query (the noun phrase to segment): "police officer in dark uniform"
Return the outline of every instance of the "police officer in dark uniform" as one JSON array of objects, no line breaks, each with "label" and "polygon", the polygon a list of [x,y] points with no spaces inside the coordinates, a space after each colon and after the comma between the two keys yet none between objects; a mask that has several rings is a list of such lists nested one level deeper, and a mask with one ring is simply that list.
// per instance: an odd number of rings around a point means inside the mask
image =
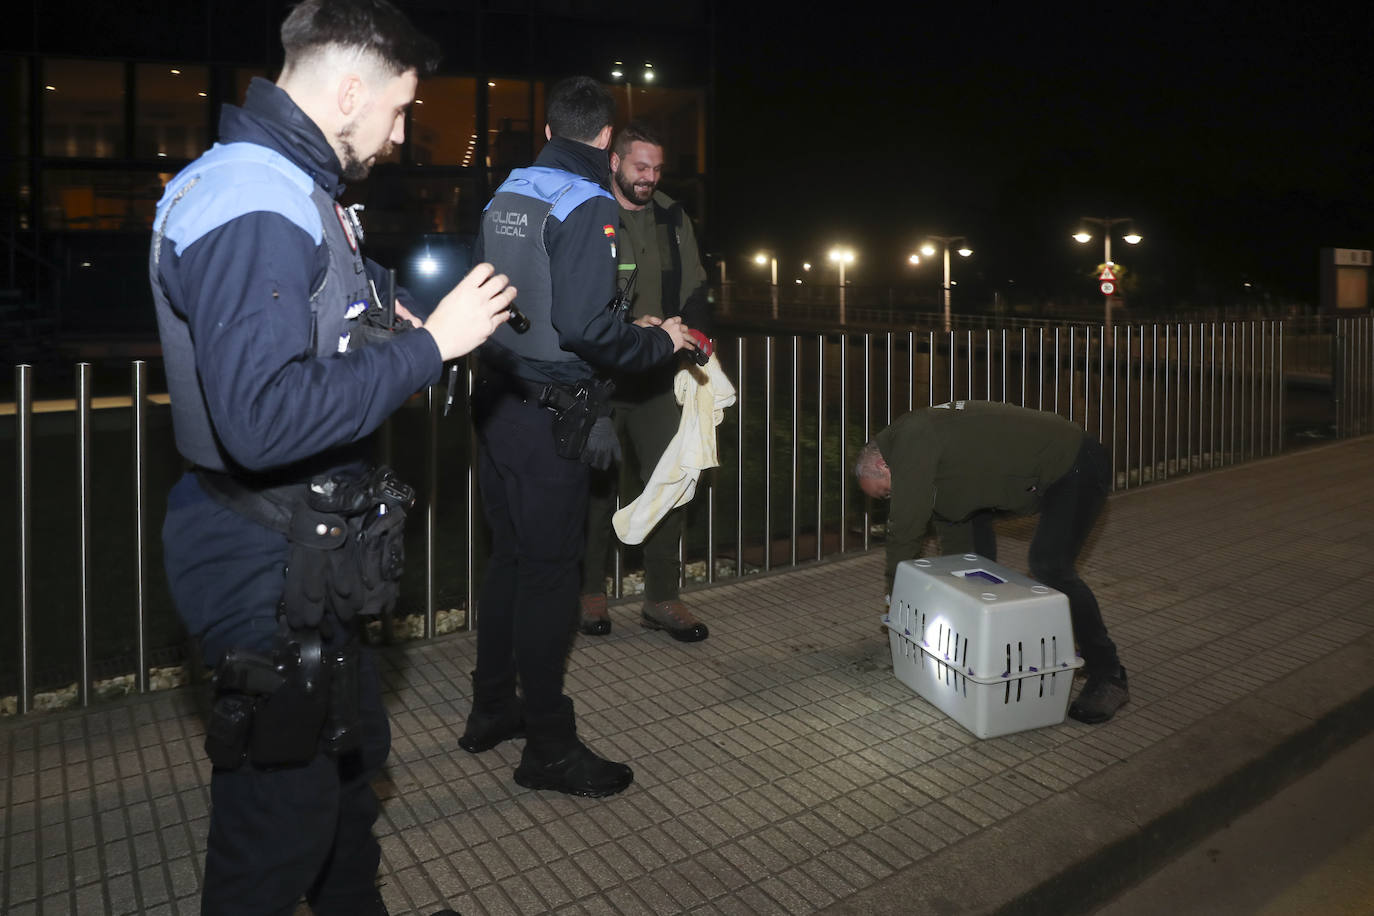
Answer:
[{"label": "police officer in dark uniform", "polygon": [[607,90],[588,77],[575,77],[556,84],[548,93],[546,144],[533,167],[515,170],[499,188],[483,215],[480,251],[520,289],[519,306],[530,322],[525,334],[504,326],[480,351],[479,377],[473,396],[473,414],[479,438],[479,482],[493,546],[478,604],[478,654],[473,679],[473,705],[459,746],[474,753],[512,737],[528,737],[514,780],[523,786],[597,798],[621,791],[634,779],[630,767],[598,757],[577,738],[573,702],[563,691],[565,660],[576,629],[590,465],[607,466],[617,445],[609,418],[608,387],[596,378],[597,370],[640,371],[665,362],[678,350],[696,348],[680,318],[647,318],[630,324],[615,306],[618,208],[606,186],[614,102]]},{"label": "police officer in dark uniform", "polygon": [[371,830],[379,808],[370,784],[388,754],[390,739],[375,663],[354,637],[361,616],[381,612],[394,600],[401,564],[401,525],[413,494],[384,469],[370,467],[366,437],[412,394],[439,379],[443,362],[473,349],[507,318],[515,290],[487,264],[479,265],[422,322],[408,293],[390,301],[384,271],[360,254],[361,226],[336,202],[343,178],[363,179],[374,162],[404,139],[404,119],[420,74],[433,69],[438,49],[385,0],[303,0],[282,24],[285,65],[276,84],[255,78],[242,107],[224,106],[219,143],[170,182],[156,212],[149,264],[179,451],[192,467],[170,493],[163,533],[167,574],[177,611],[214,672],[215,696],[205,744],[212,761],[210,825],[201,900],[204,914],[292,913],[303,897],[317,914],[385,914],[375,880],[381,852]]}]

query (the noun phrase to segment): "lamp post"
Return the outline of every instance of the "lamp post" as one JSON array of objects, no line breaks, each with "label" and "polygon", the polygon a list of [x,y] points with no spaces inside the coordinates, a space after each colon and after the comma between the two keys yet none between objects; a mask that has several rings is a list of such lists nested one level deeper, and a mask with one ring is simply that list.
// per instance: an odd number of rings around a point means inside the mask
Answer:
[{"label": "lamp post", "polygon": [[829,252],[829,259],[838,265],[839,295],[839,316],[841,327],[845,324],[846,303],[845,282],[845,266],[854,262],[855,256],[852,249],[836,247]]},{"label": "lamp post", "polygon": [[[1111,239],[1113,227],[1120,224],[1132,224],[1134,219],[1127,217],[1102,218],[1098,217],[1082,217],[1080,222],[1101,227],[1104,245],[1104,267],[1109,268],[1115,266],[1111,252]],[[1104,311],[1104,328],[1111,329],[1111,314],[1114,297],[1110,294],[1105,294]],[[1086,244],[1094,237],[1084,227],[1072,236],[1079,244]],[[1121,238],[1128,244],[1137,245],[1143,238],[1132,228]]]},{"label": "lamp post", "polygon": [[944,329],[947,333],[951,328],[951,275],[950,246],[959,243],[963,243],[955,252],[965,259],[973,254],[973,250],[968,247],[966,238],[962,236],[929,236],[930,240],[923,245],[921,253],[932,257],[935,253],[935,248],[932,242],[940,242],[943,249],[943,307]]},{"label": "lamp post", "polygon": [[768,253],[760,252],[755,257],[755,263],[761,266],[767,264],[771,265],[771,292],[772,316],[775,321],[779,318],[779,298],[777,264],[777,259]]}]

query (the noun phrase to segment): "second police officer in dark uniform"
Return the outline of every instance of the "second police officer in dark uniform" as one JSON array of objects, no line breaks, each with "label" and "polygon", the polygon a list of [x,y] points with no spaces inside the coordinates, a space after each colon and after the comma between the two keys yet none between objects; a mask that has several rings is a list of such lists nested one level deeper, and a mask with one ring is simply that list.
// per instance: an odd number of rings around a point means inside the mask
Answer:
[{"label": "second police officer in dark uniform", "polygon": [[484,510],[492,535],[491,556],[479,598],[477,663],[473,676],[473,705],[460,746],[477,753],[515,736],[528,738],[514,779],[522,786],[593,797],[615,794],[633,782],[630,767],[598,757],[577,738],[573,701],[563,691],[565,662],[577,621],[590,464],[605,466],[617,446],[609,421],[608,388],[596,379],[597,370],[635,372],[666,362],[677,350],[695,348],[681,319],[626,321],[615,307],[617,206],[606,186],[614,102],[608,91],[590,78],[574,77],[556,84],[548,95],[546,136],[550,139],[532,168],[514,170],[491,200],[482,220],[479,255],[511,278],[530,326],[524,334],[503,326],[482,349],[472,408],[479,441],[479,479]]}]

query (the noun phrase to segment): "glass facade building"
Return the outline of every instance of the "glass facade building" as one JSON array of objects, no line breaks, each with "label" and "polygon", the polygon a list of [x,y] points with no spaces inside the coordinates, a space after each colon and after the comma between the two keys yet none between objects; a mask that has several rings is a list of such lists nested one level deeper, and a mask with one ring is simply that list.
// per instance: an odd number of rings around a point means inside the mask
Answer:
[{"label": "glass facade building", "polygon": [[[21,0],[0,40],[0,73],[4,110],[0,123],[0,234],[5,246],[4,308],[42,311],[67,334],[152,334],[154,323],[146,276],[146,252],[153,211],[166,181],[213,142],[220,105],[240,102],[253,76],[273,78],[282,63],[278,29],[290,6],[280,0],[193,0],[176,8],[140,0],[116,6],[73,0]],[[707,233],[711,149],[712,15],[710,0],[666,4],[647,10],[585,0],[400,0],[397,5],[441,45],[440,72],[422,81],[407,122],[407,141],[365,181],[350,187],[344,203],[363,203],[370,255],[397,268],[400,281],[424,284],[414,265],[432,267],[444,252],[462,260],[486,200],[511,169],[530,164],[543,144],[545,89],[562,76],[584,74],[603,80],[617,96],[619,124],[633,117],[650,119],[667,139],[663,189],[682,201]]]}]

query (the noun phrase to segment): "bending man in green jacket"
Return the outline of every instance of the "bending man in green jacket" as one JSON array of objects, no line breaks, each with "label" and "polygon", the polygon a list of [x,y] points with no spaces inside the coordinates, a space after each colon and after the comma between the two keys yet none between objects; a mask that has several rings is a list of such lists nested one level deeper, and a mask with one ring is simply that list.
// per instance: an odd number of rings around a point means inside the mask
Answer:
[{"label": "bending man in green jacket", "polygon": [[1074,563],[1102,508],[1110,483],[1109,461],[1104,447],[1077,425],[1052,413],[992,402],[958,401],[919,410],[900,417],[862,448],[854,469],[862,490],[872,498],[891,499],[886,550],[889,592],[898,563],[916,557],[932,521],[944,555],[973,551],[994,561],[998,553],[992,520],[997,513],[1040,514],[1028,553],[1031,577],[1067,595],[1075,638],[1086,665],[1087,683],[1069,709],[1068,716],[1091,725],[1109,720],[1129,699],[1127,678],[1093,592],[1079,576]]}]

